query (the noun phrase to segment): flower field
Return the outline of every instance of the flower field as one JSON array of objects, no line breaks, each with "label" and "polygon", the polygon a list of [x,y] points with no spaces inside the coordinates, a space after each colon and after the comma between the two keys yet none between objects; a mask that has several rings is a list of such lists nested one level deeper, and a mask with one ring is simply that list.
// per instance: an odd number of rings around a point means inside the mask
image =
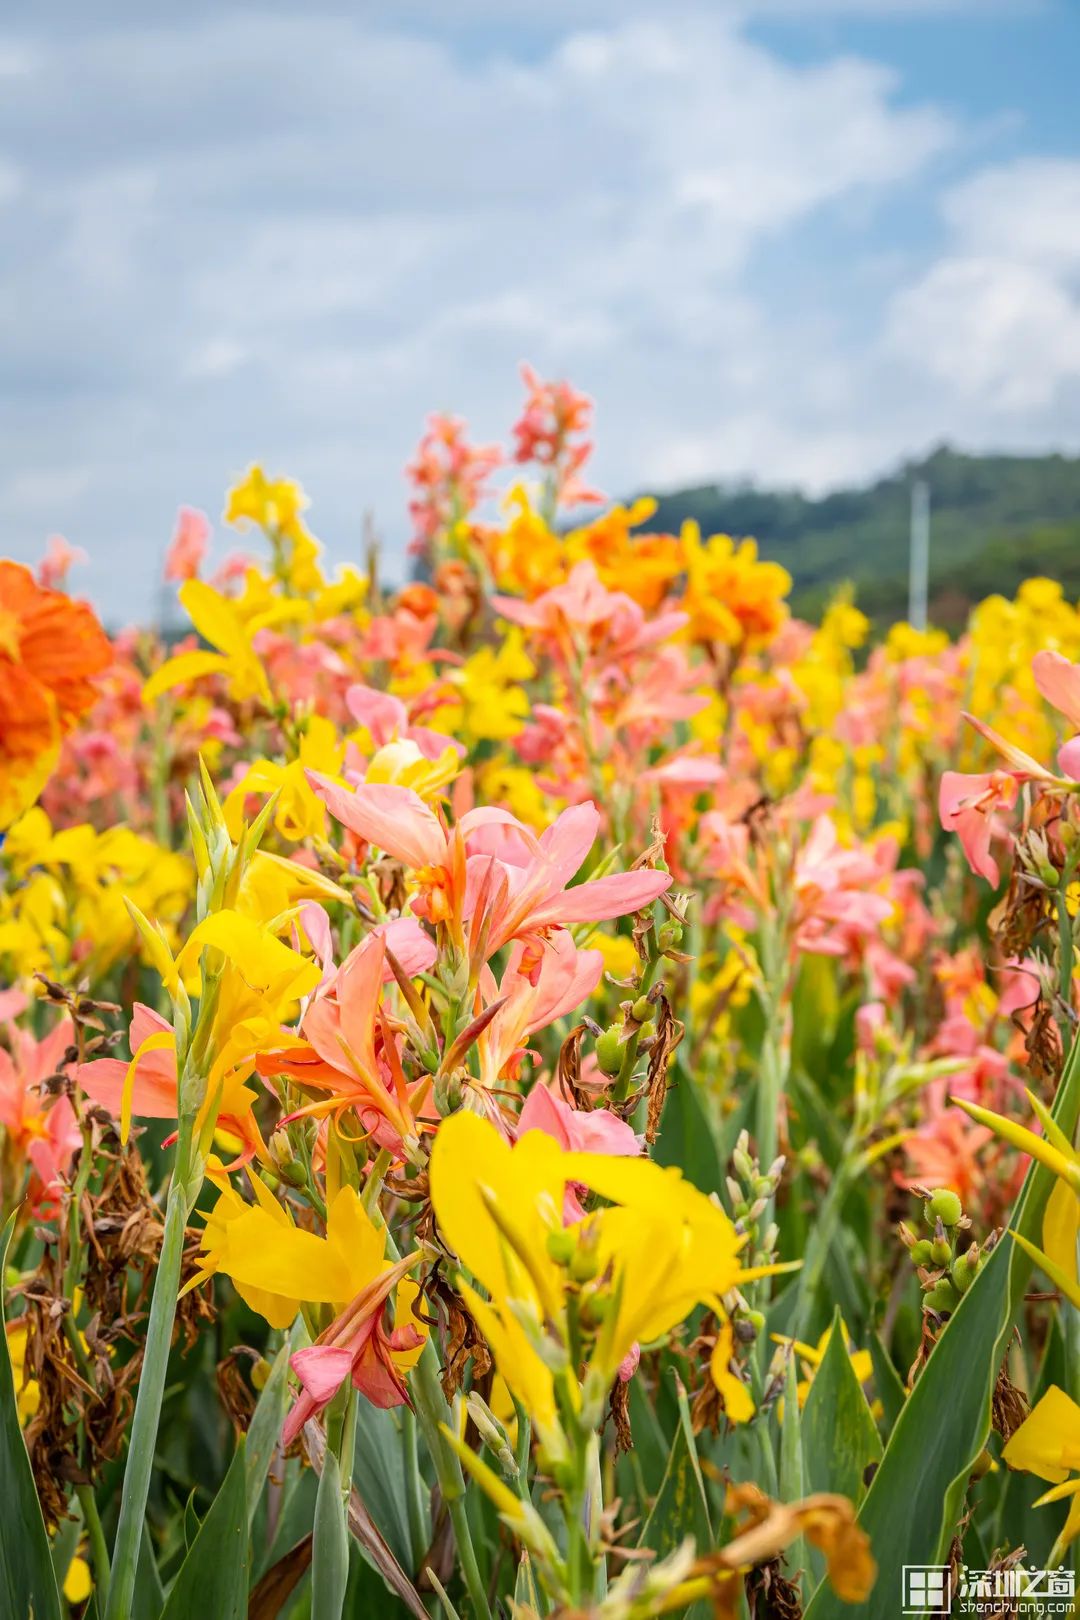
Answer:
[{"label": "flower field", "polygon": [[790,577],[746,538],[651,532],[652,502],[611,506],[589,483],[591,403],[525,370],[525,404],[506,446],[474,446],[460,420],[433,417],[408,470],[415,582],[389,589],[375,547],[355,568],[327,569],[298,484],[253,466],[227,496],[223,542],[200,512],[183,508],[166,562],[185,629],[110,634],[65,585],[78,554],[56,540],[37,571],[0,561],[0,1169],[6,1354],[0,1358],[0,1620],[389,1616],[881,1618],[901,1613],[912,1565],[1016,1595],[1032,1570],[1071,1580],[1080,1519],[1080,1155],[1075,934],[1080,903],[1080,611],[1046,578],[979,605],[960,639],[902,624],[880,634],[842,593],[815,626],[789,613]]}]

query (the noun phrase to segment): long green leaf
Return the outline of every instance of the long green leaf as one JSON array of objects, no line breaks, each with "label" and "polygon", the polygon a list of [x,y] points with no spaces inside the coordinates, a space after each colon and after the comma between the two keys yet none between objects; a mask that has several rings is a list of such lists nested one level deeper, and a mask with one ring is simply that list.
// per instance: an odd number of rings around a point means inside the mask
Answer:
[{"label": "long green leaf", "polygon": [[874,1373],[875,1390],[882,1407],[883,1433],[890,1434],[903,1408],[907,1393],[903,1382],[879,1334],[875,1331],[870,1334],[869,1346]]},{"label": "long green leaf", "polygon": [[222,1486],[211,1505],[171,1587],[161,1620],[193,1620],[193,1616],[216,1620],[243,1620],[247,1607],[249,1559],[245,1478],[246,1470],[245,1444],[240,1440]]},{"label": "long green leaf", "polygon": [[[36,1491],[32,1470],[20,1427],[14,1378],[8,1348],[2,1293],[0,1289],[0,1338],[4,1342],[0,1355],[0,1590],[3,1615],[11,1620],[60,1620],[61,1605],[47,1536]],[[0,1237],[0,1278],[4,1277],[8,1250],[16,1221],[16,1211],[8,1220]]]},{"label": "long green leaf", "polygon": [[[662,1486],[641,1535],[639,1546],[651,1548],[661,1559],[672,1552],[691,1534],[700,1552],[712,1547],[712,1531],[706,1492],[684,1390],[678,1385],[679,1421]],[[707,1615],[710,1611],[708,1604],[694,1604],[689,1611],[690,1616]]]},{"label": "long green leaf", "polygon": [[339,1460],[329,1448],[324,1458],[315,1511],[312,1570],[312,1591],[311,1620],[341,1620],[349,1572],[348,1540],[341,1489]]},{"label": "long green leaf", "polygon": [[[858,1519],[868,1536],[879,1567],[877,1584],[864,1604],[843,1604],[826,1584],[819,1588],[805,1620],[858,1620],[896,1612],[901,1598],[903,1565],[940,1564],[958,1525],[971,1470],[989,1436],[993,1387],[1032,1267],[1031,1259],[1006,1237],[996,1248],[960,1302],[900,1414]],[[1036,1242],[1054,1179],[1049,1170],[1035,1162],[1028,1171],[1010,1227]],[[1071,1140],[1080,1110],[1080,1040],[1071,1051],[1054,1106],[1054,1119]]]},{"label": "long green leaf", "polygon": [[249,1425],[246,1438],[246,1495],[249,1530],[254,1518],[274,1453],[279,1441],[289,1402],[288,1372],[289,1358],[297,1346],[294,1342],[295,1328],[279,1349],[258,1400]]},{"label": "long green leaf", "polygon": [[857,1503],[864,1496],[866,1469],[881,1460],[882,1447],[873,1416],[848,1354],[840,1314],[837,1310],[822,1359],[814,1374],[806,1400],[802,1428],[808,1490],[813,1492],[826,1491],[845,1495]]}]

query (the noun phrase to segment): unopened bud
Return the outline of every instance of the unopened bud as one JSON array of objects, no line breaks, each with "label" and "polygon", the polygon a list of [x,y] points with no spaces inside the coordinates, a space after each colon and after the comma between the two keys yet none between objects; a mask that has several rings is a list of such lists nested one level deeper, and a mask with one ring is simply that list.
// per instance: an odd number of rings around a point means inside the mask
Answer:
[{"label": "unopened bud", "polygon": [[756,1167],[747,1153],[737,1148],[732,1155],[732,1162],[738,1174],[744,1183],[752,1183],[756,1172]]},{"label": "unopened bud", "polygon": [[479,1394],[472,1390],[466,1398],[467,1409],[484,1444],[494,1453],[508,1477],[517,1477],[519,1470],[506,1430]]}]

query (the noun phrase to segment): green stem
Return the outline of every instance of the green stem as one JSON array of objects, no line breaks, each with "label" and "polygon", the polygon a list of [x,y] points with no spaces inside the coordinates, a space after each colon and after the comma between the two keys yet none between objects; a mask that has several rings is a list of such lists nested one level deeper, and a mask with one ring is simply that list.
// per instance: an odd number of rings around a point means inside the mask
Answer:
[{"label": "green stem", "polygon": [[92,1487],[88,1484],[77,1484],[76,1495],[81,1507],[88,1535],[95,1574],[95,1582],[99,1609],[104,1602],[110,1587],[111,1579],[109,1555]]},{"label": "green stem", "polygon": [[121,1495],[121,1506],[114,1550],[113,1571],[104,1620],[130,1620],[141,1541],[175,1317],[187,1221],[202,1181],[192,1187],[188,1180],[191,1145],[190,1122],[182,1125],[175,1169],[168,1196],[164,1235],[150,1310],[142,1371],[138,1387]]},{"label": "green stem", "polygon": [[429,1339],[417,1363],[411,1382],[418,1421],[435,1468],[442,1496],[449,1512],[464,1580],[478,1620],[491,1620],[486,1589],[480,1573],[465,1505],[465,1483],[459,1460],[445,1441],[439,1427],[440,1422],[452,1427],[453,1419],[438,1379],[439,1365],[436,1350]]},{"label": "green stem", "polygon": [[405,1457],[406,1506],[414,1575],[418,1573],[427,1547],[426,1514],[424,1498],[424,1483],[419,1460],[417,1421],[414,1410],[407,1405],[402,1408],[402,1429]]}]

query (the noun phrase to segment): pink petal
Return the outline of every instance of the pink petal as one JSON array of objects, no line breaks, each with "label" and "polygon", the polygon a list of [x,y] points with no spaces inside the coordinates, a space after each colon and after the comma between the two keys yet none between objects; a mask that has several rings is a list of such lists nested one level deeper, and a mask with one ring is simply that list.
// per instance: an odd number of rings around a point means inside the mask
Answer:
[{"label": "pink petal", "polygon": [[314,1345],[294,1353],[290,1359],[290,1365],[296,1373],[306,1394],[319,1406],[325,1405],[336,1393],[352,1370],[353,1352],[348,1348],[320,1345]]},{"label": "pink petal", "polygon": [[365,840],[390,854],[412,868],[443,864],[446,857],[446,838],[438,819],[413,790],[393,784],[364,784],[352,792],[317,772],[308,770],[306,774],[311,786],[337,820]]},{"label": "pink petal", "polygon": [[529,918],[529,931],[552,925],[606,920],[633,912],[649,904],[669,888],[672,880],[669,873],[650,868],[632,872],[618,873],[584,883],[555,896],[535,910]]},{"label": "pink petal", "polygon": [[1044,699],[1065,716],[1076,729],[1080,730],[1080,665],[1072,663],[1061,654],[1053,650],[1047,649],[1037,652],[1032,661],[1032,672],[1037,686]]}]

